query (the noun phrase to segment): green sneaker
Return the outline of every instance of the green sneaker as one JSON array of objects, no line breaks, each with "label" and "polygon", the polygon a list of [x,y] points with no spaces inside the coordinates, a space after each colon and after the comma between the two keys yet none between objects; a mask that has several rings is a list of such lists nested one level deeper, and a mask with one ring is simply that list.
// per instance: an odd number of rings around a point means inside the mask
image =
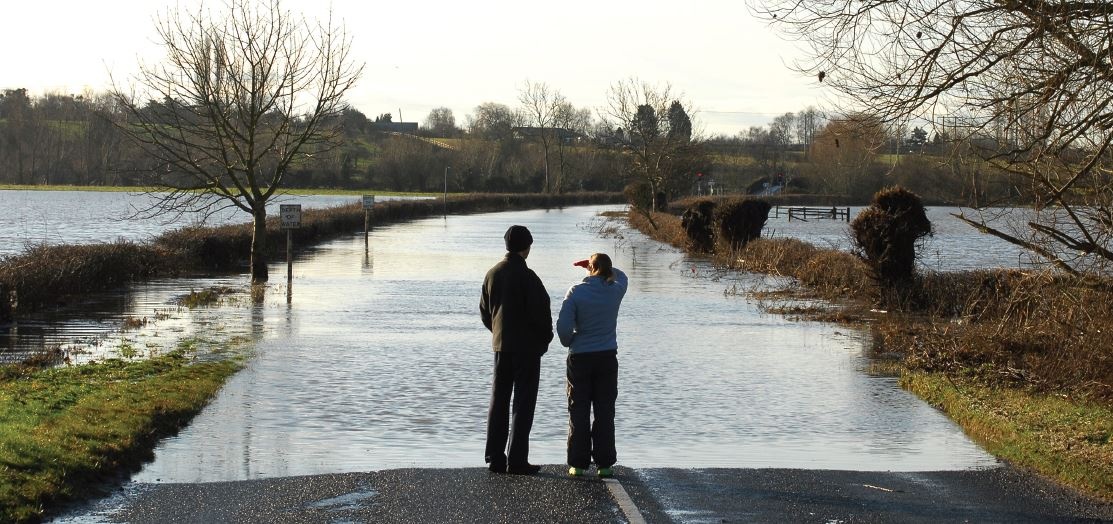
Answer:
[{"label": "green sneaker", "polygon": [[599,478],[609,478],[613,477],[614,473],[612,467],[603,467],[598,469],[597,473]]},{"label": "green sneaker", "polygon": [[578,468],[573,466],[568,469],[568,474],[573,477],[583,477],[586,473],[586,469]]}]

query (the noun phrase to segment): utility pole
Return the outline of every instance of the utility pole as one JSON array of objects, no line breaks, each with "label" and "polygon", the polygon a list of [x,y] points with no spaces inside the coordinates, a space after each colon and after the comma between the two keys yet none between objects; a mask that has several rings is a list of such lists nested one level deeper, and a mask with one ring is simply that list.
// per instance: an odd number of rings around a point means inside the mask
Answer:
[{"label": "utility pole", "polygon": [[449,171],[451,167],[446,165],[444,175],[444,195],[443,199],[444,207],[444,218],[447,219],[447,180]]}]

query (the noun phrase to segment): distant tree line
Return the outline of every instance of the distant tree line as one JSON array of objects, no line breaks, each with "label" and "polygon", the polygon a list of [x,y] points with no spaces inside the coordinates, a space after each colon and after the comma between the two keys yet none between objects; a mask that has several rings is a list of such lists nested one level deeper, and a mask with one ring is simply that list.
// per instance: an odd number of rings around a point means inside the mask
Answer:
[{"label": "distant tree line", "polygon": [[[449,107],[433,108],[414,136],[384,131],[380,124],[396,122],[391,112],[370,117],[349,106],[331,123],[343,136],[339,146],[312,152],[292,166],[285,185],[294,188],[335,188],[435,192],[447,186],[450,192],[510,192],[619,191],[633,181],[642,181],[671,198],[708,190],[710,180],[722,191],[756,193],[772,185],[783,184],[785,192],[845,195],[865,201],[880,188],[898,183],[935,202],[987,201],[1010,194],[1010,177],[984,166],[961,161],[955,153],[964,145],[948,139],[946,130],[927,122],[909,129],[889,126],[867,115],[832,116],[814,107],[777,116],[767,126],[753,126],[734,135],[698,136],[685,103],[666,86],[651,86],[633,79],[614,84],[598,120],[589,108],[577,108],[552,87],[542,83],[526,83],[515,106],[492,101],[479,104],[459,122]],[[158,167],[120,132],[128,114],[107,94],[29,96],[24,88],[0,91],[0,184],[141,185],[145,172]],[[146,116],[173,115],[172,100],[149,100],[140,109]]]},{"label": "distant tree line", "polygon": [[705,141],[712,165],[711,171],[720,186],[739,192],[757,193],[772,185],[782,185],[787,192],[846,196],[865,203],[880,189],[895,185],[908,188],[932,202],[968,205],[1017,197],[1014,176],[987,163],[973,162],[964,153],[978,142],[993,141],[989,136],[959,140],[944,127],[945,119],[937,123],[925,122],[911,126],[893,126],[870,114],[860,113],[837,115],[810,107],[796,113],[787,113],[776,117],[766,126],[753,126],[734,135],[715,135]]},{"label": "distant tree line", "polygon": [[[446,180],[450,192],[488,191],[509,192],[619,191],[627,183],[628,163],[616,136],[626,136],[604,128],[592,116],[590,108],[576,108],[546,84],[526,84],[519,108],[491,101],[478,105],[460,128],[450,108],[433,109],[415,135],[392,132],[380,124],[395,123],[393,115],[384,112],[372,118],[349,106],[327,123],[341,134],[340,146],[303,150],[304,158],[292,164],[284,185],[295,188],[369,188],[398,191],[443,191]],[[149,172],[163,168],[132,141],[126,140],[127,131],[139,121],[157,131],[159,125],[173,128],[180,125],[178,101],[167,99],[134,103],[131,108],[109,94],[30,96],[24,88],[0,91],[0,183],[28,185],[143,185]]]},{"label": "distant tree line", "polygon": [[120,113],[108,93],[75,95],[48,94],[37,98],[30,97],[25,89],[9,89],[0,93],[0,182],[11,184],[121,185],[131,183],[125,173],[129,164],[134,158],[133,151],[114,128],[111,120]]},{"label": "distant tree line", "polygon": [[[480,104],[467,119],[465,130],[458,127],[450,108],[433,109],[416,137],[375,130],[375,124],[394,121],[388,112],[370,119],[355,108],[347,107],[333,124],[342,133],[341,145],[321,152],[307,151],[306,158],[292,165],[287,187],[346,188],[374,188],[399,191],[442,191],[447,167],[449,191],[484,191],[537,192],[545,190],[546,165],[555,173],[551,190],[621,190],[623,183],[622,157],[611,147],[605,147],[595,139],[590,110],[574,108],[565,101],[555,108],[557,116],[542,129],[533,129],[532,122],[520,109],[493,102]],[[28,185],[140,185],[146,178],[143,173],[158,167],[120,131],[130,116],[110,94],[95,94],[30,96],[25,88],[0,91],[0,183]],[[145,120],[172,125],[173,100],[151,100],[138,107]],[[421,140],[417,138],[450,138],[452,143]]]}]

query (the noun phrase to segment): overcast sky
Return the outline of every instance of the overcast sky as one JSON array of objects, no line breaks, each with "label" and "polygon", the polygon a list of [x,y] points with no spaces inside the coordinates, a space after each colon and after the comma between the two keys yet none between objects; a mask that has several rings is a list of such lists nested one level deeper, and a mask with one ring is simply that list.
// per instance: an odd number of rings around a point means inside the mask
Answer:
[{"label": "overcast sky", "polygon": [[[774,116],[811,106],[828,107],[815,79],[797,75],[788,68],[798,51],[751,16],[742,0],[561,0],[556,2],[365,0],[332,0],[332,17],[343,22],[353,37],[354,57],[366,63],[365,74],[348,96],[349,103],[370,117],[388,112],[407,121],[423,121],[432,107],[451,107],[460,126],[479,103],[496,102],[517,106],[517,93],[526,80],[548,83],[577,107],[600,108],[610,85],[629,76],[655,83],[668,82],[697,108],[696,119],[709,134],[733,134],[752,125],[766,125]],[[171,6],[196,7],[196,0],[82,0],[20,0],[5,3],[0,32],[0,89],[27,88],[36,96],[48,91],[67,93],[107,90],[110,72],[119,81],[129,82],[139,60],[157,61],[161,52],[154,38],[153,22]],[[282,6],[312,18],[326,18],[330,3],[319,0],[284,0]],[[222,0],[206,2],[217,7]]]}]

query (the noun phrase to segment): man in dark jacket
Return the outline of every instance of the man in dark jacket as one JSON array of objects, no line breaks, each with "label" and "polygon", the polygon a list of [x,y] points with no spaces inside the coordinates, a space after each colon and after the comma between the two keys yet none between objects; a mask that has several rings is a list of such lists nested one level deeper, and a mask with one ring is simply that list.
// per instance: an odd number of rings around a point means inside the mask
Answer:
[{"label": "man in dark jacket", "polygon": [[[485,458],[491,471],[519,474],[534,474],[541,468],[528,463],[528,437],[532,426],[539,384],[540,360],[554,336],[553,331],[549,296],[540,279],[526,264],[533,238],[526,226],[514,225],[507,230],[504,236],[507,252],[504,259],[489,270],[484,280],[480,305],[481,320],[491,333],[494,355],[494,378],[488,416]],[[511,397],[513,392],[513,404],[511,417]]]}]

